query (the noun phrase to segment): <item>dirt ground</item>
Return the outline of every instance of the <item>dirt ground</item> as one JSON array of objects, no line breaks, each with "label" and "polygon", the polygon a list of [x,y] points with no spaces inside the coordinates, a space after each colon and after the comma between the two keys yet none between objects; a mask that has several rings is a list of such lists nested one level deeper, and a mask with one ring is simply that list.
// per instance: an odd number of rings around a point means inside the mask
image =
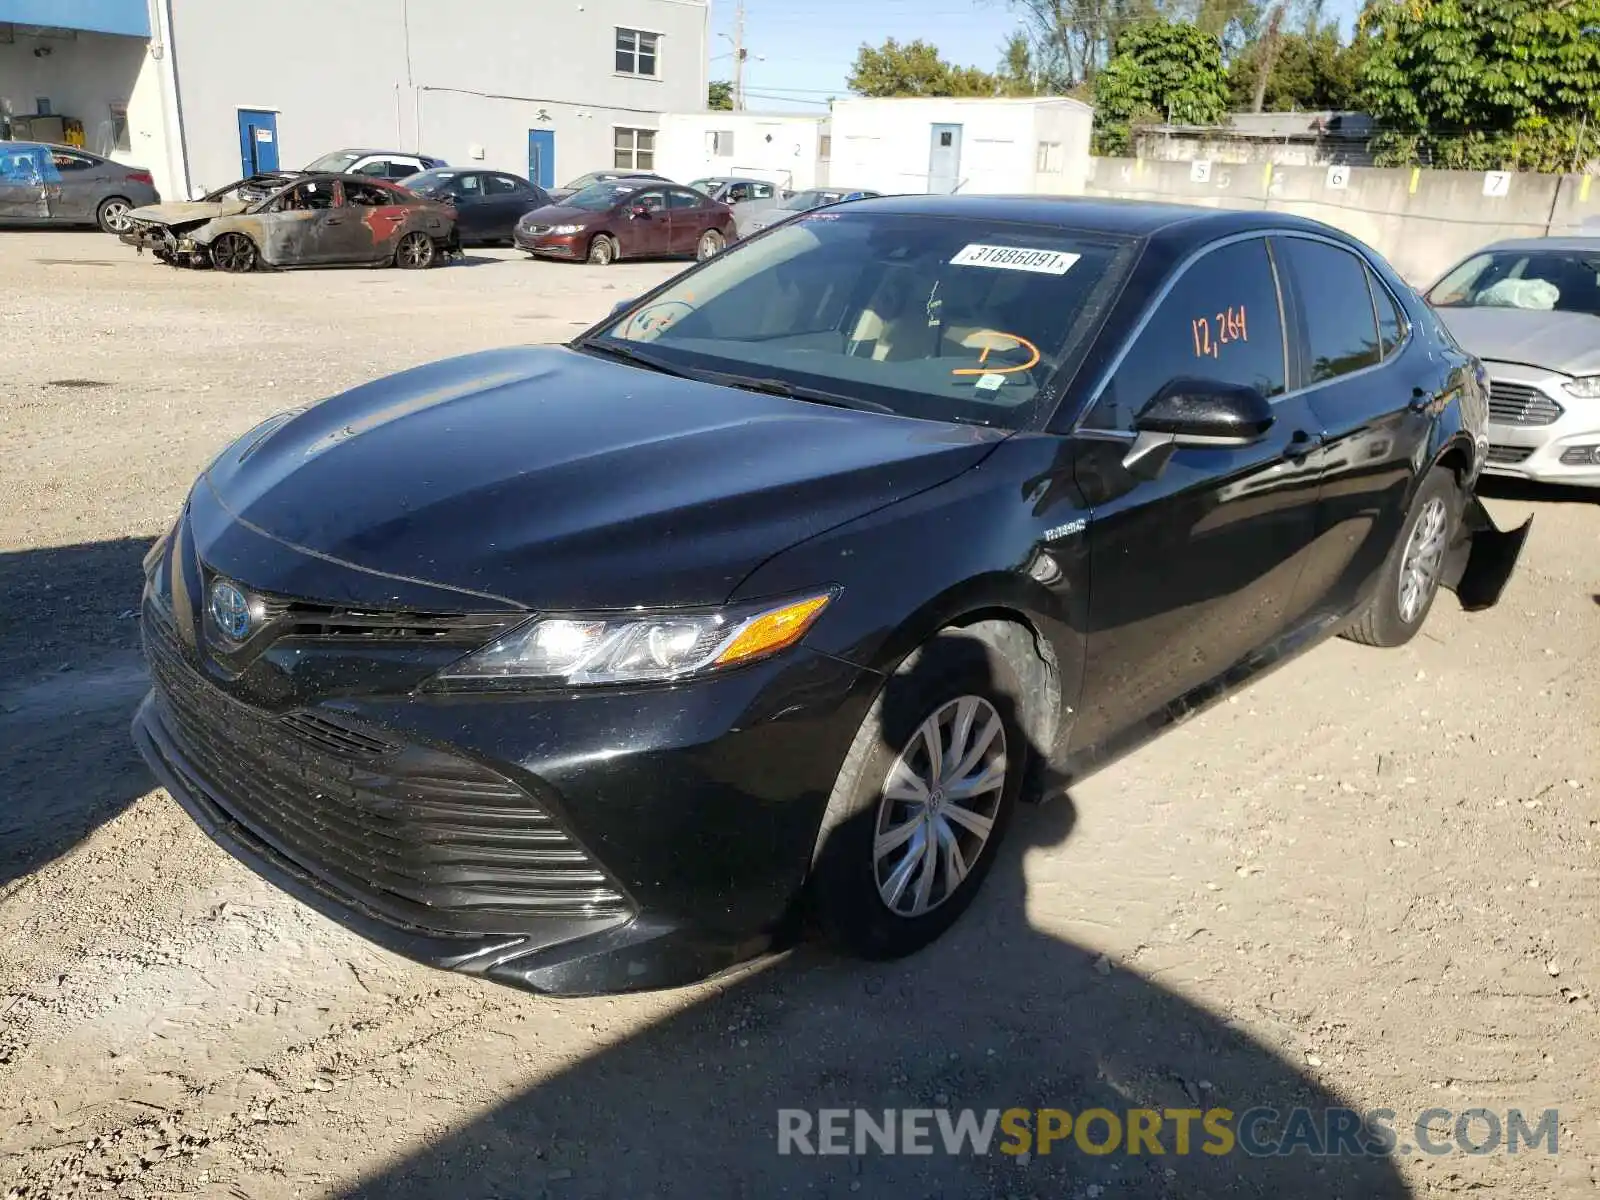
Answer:
[{"label": "dirt ground", "polygon": [[[1595,1195],[1600,1188],[1600,794],[1594,746],[1600,703],[1600,503],[1581,494],[1495,486],[1490,505],[1502,525],[1537,515],[1521,568],[1499,608],[1469,617],[1445,597],[1417,642],[1396,652],[1332,642],[1019,821],[983,897],[948,939],[909,961],[867,968],[805,947],[704,987],[616,999],[550,1001],[420,967],[373,948],[262,883],[204,837],[148,776],[128,743],[127,721],[143,687],[134,619],[141,556],[214,451],[263,417],[415,362],[496,345],[561,340],[676,266],[569,267],[491,252],[433,272],[351,271],[229,277],[165,269],[98,234],[0,234],[0,1137],[0,1195],[571,1197],[929,1197]],[[804,1157],[777,1153],[777,1109],[1330,1106],[1395,1110],[1401,1138],[1424,1109],[1560,1110],[1559,1153],[1401,1154],[1382,1160],[1109,1155]]]}]

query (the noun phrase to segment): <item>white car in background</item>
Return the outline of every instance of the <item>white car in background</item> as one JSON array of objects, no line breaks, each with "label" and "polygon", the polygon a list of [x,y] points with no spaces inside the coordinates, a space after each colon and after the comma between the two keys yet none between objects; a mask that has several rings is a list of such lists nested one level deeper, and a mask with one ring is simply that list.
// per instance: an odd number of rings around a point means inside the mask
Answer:
[{"label": "white car in background", "polygon": [[1486,472],[1543,482],[1600,487],[1600,237],[1548,237],[1502,241],[1482,248],[1444,274],[1424,295],[1462,347],[1482,361],[1490,379],[1489,449]]}]

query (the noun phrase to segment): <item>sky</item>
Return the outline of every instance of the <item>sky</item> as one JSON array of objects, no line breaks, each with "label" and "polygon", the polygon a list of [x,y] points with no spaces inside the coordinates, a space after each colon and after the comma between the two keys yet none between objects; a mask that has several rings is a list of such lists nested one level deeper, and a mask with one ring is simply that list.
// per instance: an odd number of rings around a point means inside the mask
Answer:
[{"label": "sky", "polygon": [[[1020,22],[1007,0],[745,0],[746,96],[749,110],[825,113],[827,97],[847,95],[845,81],[862,42],[876,46],[891,36],[903,42],[919,38],[933,42],[946,60],[991,71],[1000,63],[1002,45]],[[711,80],[731,80],[734,19],[737,0],[712,0]],[[1348,28],[1357,0],[1329,0],[1325,11]]]}]

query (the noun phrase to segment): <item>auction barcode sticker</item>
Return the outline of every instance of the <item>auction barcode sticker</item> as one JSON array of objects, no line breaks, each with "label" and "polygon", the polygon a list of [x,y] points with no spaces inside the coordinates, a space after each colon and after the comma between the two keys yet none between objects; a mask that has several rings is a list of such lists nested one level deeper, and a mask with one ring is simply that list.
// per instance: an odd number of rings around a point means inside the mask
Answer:
[{"label": "auction barcode sticker", "polygon": [[952,265],[977,266],[1000,269],[1019,270],[1063,276],[1078,260],[1080,255],[1066,252],[980,244],[969,244],[960,250],[950,261]]}]

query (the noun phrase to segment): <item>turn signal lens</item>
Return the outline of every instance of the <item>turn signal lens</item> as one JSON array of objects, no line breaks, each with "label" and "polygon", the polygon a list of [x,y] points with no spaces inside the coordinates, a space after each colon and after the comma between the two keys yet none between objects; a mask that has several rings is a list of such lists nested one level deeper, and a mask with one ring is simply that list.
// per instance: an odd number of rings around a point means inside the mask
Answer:
[{"label": "turn signal lens", "polygon": [[831,594],[821,594],[757,616],[745,625],[715,660],[716,666],[726,666],[779,651],[799,641],[831,600]]}]

